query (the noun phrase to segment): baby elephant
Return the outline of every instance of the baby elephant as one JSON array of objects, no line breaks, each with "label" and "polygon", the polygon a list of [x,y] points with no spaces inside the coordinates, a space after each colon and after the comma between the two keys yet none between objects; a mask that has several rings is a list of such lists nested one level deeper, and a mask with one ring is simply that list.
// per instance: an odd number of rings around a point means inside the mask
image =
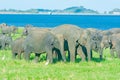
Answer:
[{"label": "baby elephant", "polygon": [[25,38],[20,37],[22,38],[18,38],[12,42],[11,48],[12,50],[12,55],[14,59],[15,59],[18,54],[18,58],[21,59],[21,55],[24,51],[23,45],[24,39]]}]

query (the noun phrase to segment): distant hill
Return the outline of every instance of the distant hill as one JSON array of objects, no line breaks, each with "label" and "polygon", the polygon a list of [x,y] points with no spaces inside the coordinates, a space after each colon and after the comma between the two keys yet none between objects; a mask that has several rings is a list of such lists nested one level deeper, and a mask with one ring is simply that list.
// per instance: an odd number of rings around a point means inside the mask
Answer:
[{"label": "distant hill", "polygon": [[100,12],[89,9],[87,9],[82,6],[79,7],[70,7],[63,10],[65,12],[80,13],[94,13],[98,14]]},{"label": "distant hill", "polygon": [[120,14],[120,9],[116,8],[111,11],[109,11],[109,14]]},{"label": "distant hill", "polygon": [[66,13],[66,14],[73,13],[83,13],[94,14],[98,14],[99,12],[89,9],[87,9],[82,6],[78,7],[70,7],[63,10],[58,10],[60,9],[56,10],[58,9],[53,10],[47,9],[35,9],[21,10],[10,9],[6,10],[7,9],[0,10],[0,13],[40,13],[43,14],[41,13],[46,14],[55,14],[53,13],[57,14],[61,14]]}]

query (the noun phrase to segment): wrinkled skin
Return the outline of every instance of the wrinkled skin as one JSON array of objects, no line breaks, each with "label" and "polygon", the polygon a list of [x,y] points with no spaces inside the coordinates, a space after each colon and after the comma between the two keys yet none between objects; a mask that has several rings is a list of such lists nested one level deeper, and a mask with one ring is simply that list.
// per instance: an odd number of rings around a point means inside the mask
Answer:
[{"label": "wrinkled skin", "polygon": [[47,63],[52,63],[53,61],[52,55],[54,47],[55,48],[60,50],[61,48],[60,49],[60,44],[57,37],[51,33],[50,32],[40,31],[31,31],[31,32],[26,38],[24,43],[25,59],[28,60],[29,60],[30,56],[31,51],[32,52],[36,54],[35,55],[36,62],[38,62],[40,55],[44,52],[48,53],[47,54]]},{"label": "wrinkled skin", "polygon": [[8,36],[2,34],[1,36],[0,34],[0,45],[1,49],[5,49],[6,47],[11,45],[12,39],[12,37]]},{"label": "wrinkled skin", "polygon": [[24,51],[24,49],[23,44],[25,39],[23,38],[18,38],[12,42],[11,47],[13,58],[15,59],[18,54],[18,58],[21,59],[21,55]]},{"label": "wrinkled skin", "polygon": [[71,62],[74,62],[75,61],[76,51],[80,51],[76,49],[79,44],[80,44],[78,40],[79,39],[83,29],[82,29],[77,26],[68,24],[64,24],[64,25],[57,26],[56,28],[52,29],[52,32],[57,35],[57,34],[62,36],[61,41],[60,39],[61,48],[63,49],[61,53],[61,54],[63,57],[62,56],[63,61],[66,61],[66,56],[65,51],[68,51],[68,56],[69,54],[68,58],[69,57]]}]

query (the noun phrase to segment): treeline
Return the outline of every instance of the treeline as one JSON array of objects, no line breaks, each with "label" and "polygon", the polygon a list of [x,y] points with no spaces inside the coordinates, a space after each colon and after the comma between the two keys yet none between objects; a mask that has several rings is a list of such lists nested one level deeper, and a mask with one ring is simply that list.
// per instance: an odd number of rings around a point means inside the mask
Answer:
[{"label": "treeline", "polygon": [[[69,7],[65,9],[61,10],[57,9],[52,10],[48,9],[33,9],[23,10],[9,9],[4,9],[0,10],[0,12],[1,12],[5,13],[3,12],[8,13],[6,12],[11,13],[39,13],[43,14],[41,13],[45,14],[43,13],[50,14],[55,14],[53,13],[58,14],[56,13],[60,14],[61,13],[62,14],[67,13],[67,14],[71,13],[82,14],[87,14],[85,13],[90,14],[101,14],[101,13],[95,10],[84,8],[86,7],[80,6],[79,7],[77,6],[73,7]],[[103,15],[104,14],[120,14],[120,9],[116,8],[110,11],[104,11]]]},{"label": "treeline", "polygon": [[48,9],[33,9],[23,10],[9,9],[4,9],[0,10],[0,12],[10,12],[23,13],[43,13],[41,12],[46,13],[93,13],[97,14],[100,12],[96,11],[95,11],[91,9],[87,9],[82,6],[78,7],[70,7],[62,10],[56,9],[52,10]]}]

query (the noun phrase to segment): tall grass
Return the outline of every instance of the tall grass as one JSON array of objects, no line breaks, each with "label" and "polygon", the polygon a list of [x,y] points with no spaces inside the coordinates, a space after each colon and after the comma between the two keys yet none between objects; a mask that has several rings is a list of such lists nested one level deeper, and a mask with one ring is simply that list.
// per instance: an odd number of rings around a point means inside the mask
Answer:
[{"label": "tall grass", "polygon": [[[120,59],[116,58],[111,58],[110,54],[109,53],[109,49],[104,50],[104,60],[102,61],[99,60],[99,56],[98,54],[94,52],[93,55],[93,60],[89,62],[85,61],[86,62],[81,62],[80,59],[82,59],[78,56],[77,55],[76,63],[67,62],[65,63],[61,61],[53,64],[45,65],[46,61],[44,58],[45,58],[45,55],[43,54],[39,63],[34,63],[34,60],[30,59],[32,60],[29,62],[28,62],[23,59],[22,60],[16,59],[12,59],[12,57],[11,50],[9,49],[7,50],[0,50],[0,80],[120,80],[119,75],[120,77]],[[20,37],[21,34],[20,34],[22,30],[21,29],[19,33],[12,37],[15,38]],[[34,55],[31,56],[33,56],[32,58],[34,58]]]}]

